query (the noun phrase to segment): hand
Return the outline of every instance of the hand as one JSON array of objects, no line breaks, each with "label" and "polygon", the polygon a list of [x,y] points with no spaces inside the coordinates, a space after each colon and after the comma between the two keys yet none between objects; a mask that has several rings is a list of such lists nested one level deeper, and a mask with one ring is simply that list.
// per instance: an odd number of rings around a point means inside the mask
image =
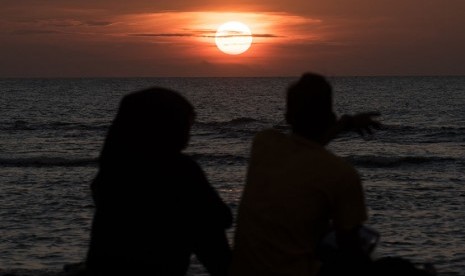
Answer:
[{"label": "hand", "polygon": [[371,135],[373,134],[373,129],[377,130],[381,128],[381,123],[373,118],[380,116],[380,112],[364,112],[362,113],[358,113],[354,115],[344,115],[339,119],[338,124],[341,124],[344,131],[354,131],[361,135],[362,137],[366,134]]}]

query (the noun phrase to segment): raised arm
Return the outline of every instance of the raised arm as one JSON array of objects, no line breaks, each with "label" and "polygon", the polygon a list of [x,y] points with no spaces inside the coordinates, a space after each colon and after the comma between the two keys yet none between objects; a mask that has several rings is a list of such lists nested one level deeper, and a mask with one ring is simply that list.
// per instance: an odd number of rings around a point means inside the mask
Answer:
[{"label": "raised arm", "polygon": [[379,112],[364,112],[351,115],[345,115],[341,116],[331,128],[329,128],[324,137],[324,141],[327,143],[334,139],[340,134],[344,132],[355,131],[361,136],[365,136],[366,134],[371,135],[373,131],[381,128],[382,124],[374,118],[381,116]]}]

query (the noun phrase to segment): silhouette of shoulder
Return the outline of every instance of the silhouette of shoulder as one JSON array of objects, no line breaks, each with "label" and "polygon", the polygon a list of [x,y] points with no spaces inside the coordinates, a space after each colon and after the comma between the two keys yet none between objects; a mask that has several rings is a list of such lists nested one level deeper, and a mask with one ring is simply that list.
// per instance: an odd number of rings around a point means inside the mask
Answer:
[{"label": "silhouette of shoulder", "polygon": [[[292,164],[297,169],[311,165],[315,168],[314,171],[326,172],[331,175],[330,180],[337,176],[355,178],[359,178],[358,173],[349,162],[334,154],[323,146],[315,142],[294,134],[286,134],[274,129],[266,129],[256,134],[253,141],[252,156],[252,163],[255,156],[260,162],[273,163],[277,164],[282,163]],[[314,177],[315,173],[308,176]]]}]

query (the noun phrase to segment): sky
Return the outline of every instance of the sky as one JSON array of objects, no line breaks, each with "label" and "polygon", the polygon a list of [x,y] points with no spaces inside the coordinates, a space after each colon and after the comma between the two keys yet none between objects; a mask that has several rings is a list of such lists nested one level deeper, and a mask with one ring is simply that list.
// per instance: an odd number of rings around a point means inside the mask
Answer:
[{"label": "sky", "polygon": [[[335,76],[412,75],[465,75],[465,0],[245,0],[136,0],[132,1],[122,0],[0,0],[0,77],[226,77],[297,76],[304,72],[309,71]],[[240,21],[251,29],[253,42],[248,51],[239,55],[229,55],[220,51],[215,43],[215,33],[219,26],[228,21]]]}]

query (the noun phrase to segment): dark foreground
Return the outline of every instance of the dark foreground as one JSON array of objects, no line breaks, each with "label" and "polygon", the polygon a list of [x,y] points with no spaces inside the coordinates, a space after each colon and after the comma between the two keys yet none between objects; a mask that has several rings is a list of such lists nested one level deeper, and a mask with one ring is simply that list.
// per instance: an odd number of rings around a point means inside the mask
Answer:
[{"label": "dark foreground", "polygon": [[[414,276],[436,276],[438,273],[433,264],[426,264],[421,267],[417,267],[407,260],[400,258],[391,258],[384,258],[377,261],[375,271],[371,271],[366,275],[372,275],[373,273],[379,276],[405,275]],[[0,276],[85,276],[85,263],[76,263],[65,265],[61,271],[45,271],[29,270],[7,271],[0,270]],[[345,275],[343,270],[338,269],[334,270],[331,268],[321,276],[330,276]]]}]

